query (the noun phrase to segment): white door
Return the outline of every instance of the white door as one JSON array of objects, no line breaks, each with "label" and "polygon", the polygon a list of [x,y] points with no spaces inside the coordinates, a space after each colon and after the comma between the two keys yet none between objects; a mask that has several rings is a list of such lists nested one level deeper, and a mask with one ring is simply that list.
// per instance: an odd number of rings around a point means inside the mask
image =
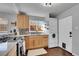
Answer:
[{"label": "white door", "polygon": [[[72,16],[68,16],[70,17],[67,17],[61,20],[59,20],[59,46],[64,49],[72,53]],[[63,44],[64,42],[66,47],[65,48],[62,46],[62,42]]]},{"label": "white door", "polygon": [[49,18],[49,34],[48,47],[50,48],[58,46],[57,45],[57,19],[55,18]]}]

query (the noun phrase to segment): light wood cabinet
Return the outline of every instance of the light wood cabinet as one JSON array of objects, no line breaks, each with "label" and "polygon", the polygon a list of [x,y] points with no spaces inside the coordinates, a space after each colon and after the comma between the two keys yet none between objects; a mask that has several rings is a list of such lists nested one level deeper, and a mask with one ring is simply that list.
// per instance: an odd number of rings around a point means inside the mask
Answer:
[{"label": "light wood cabinet", "polygon": [[25,41],[26,49],[32,49],[36,48],[47,47],[48,45],[48,36],[46,35],[31,35],[33,36],[29,36],[25,37]]},{"label": "light wood cabinet", "polygon": [[17,28],[24,29],[29,28],[29,16],[25,15],[17,14],[17,19],[16,24]]}]

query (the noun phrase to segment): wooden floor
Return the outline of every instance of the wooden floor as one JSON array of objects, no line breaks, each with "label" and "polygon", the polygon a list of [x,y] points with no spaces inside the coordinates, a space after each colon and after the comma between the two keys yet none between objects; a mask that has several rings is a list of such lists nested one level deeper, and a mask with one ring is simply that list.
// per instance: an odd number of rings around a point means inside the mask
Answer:
[{"label": "wooden floor", "polygon": [[[39,56],[74,56],[72,54],[67,51],[66,51],[59,47],[55,47],[57,48],[45,48],[47,52],[47,54],[41,55]],[[28,51],[27,50],[27,52],[28,52]],[[27,56],[27,53],[26,54]]]},{"label": "wooden floor", "polygon": [[44,55],[40,55],[43,56],[74,56],[72,54],[58,47],[59,48],[52,48],[50,49],[46,48],[46,49],[48,53]]}]

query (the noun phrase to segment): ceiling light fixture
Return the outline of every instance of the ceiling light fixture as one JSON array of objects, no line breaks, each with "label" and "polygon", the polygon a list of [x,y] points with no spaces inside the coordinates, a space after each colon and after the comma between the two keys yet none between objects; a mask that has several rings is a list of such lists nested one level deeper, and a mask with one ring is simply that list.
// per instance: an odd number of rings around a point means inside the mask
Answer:
[{"label": "ceiling light fixture", "polygon": [[52,7],[53,4],[51,3],[43,3],[40,5],[47,7]]}]

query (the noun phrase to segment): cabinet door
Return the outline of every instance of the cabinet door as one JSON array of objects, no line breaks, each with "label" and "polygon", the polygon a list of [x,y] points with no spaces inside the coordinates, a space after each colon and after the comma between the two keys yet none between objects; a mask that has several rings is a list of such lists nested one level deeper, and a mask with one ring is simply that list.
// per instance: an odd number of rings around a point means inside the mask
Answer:
[{"label": "cabinet door", "polygon": [[29,36],[28,43],[28,49],[30,49],[34,48],[34,40],[33,36]]},{"label": "cabinet door", "polygon": [[39,36],[31,36],[29,40],[32,40],[33,42],[33,48],[39,48],[40,47],[40,43]]},{"label": "cabinet door", "polygon": [[17,26],[18,28],[22,28],[23,23],[22,19],[22,15],[17,15]]},{"label": "cabinet door", "polygon": [[43,46],[46,47],[48,46],[48,36],[43,36]]},{"label": "cabinet door", "polygon": [[39,48],[40,46],[40,41],[38,38],[34,39],[33,45],[34,43],[34,48]]},{"label": "cabinet door", "polygon": [[41,47],[47,47],[48,45],[48,36],[46,35],[42,35],[44,36],[40,36],[41,44],[40,43]]},{"label": "cabinet door", "polygon": [[26,49],[31,49],[36,48],[38,44],[38,40],[35,39],[38,39],[34,37],[36,36],[29,36],[25,37],[26,39],[25,43],[26,47]]},{"label": "cabinet door", "polygon": [[38,41],[39,45],[37,46],[42,47],[47,47],[48,45],[48,36],[46,35],[42,35],[38,36]]},{"label": "cabinet door", "polygon": [[24,29],[25,28],[29,28],[29,17],[25,15],[17,15],[17,27],[20,28]]},{"label": "cabinet door", "polygon": [[24,21],[23,25],[24,23],[24,28],[29,28],[29,17],[28,16],[24,16]]},{"label": "cabinet door", "polygon": [[29,49],[35,48],[34,47],[34,40],[33,39],[29,39]]},{"label": "cabinet door", "polygon": [[28,49],[29,47],[29,36],[26,36],[24,37],[25,41],[25,49]]}]

